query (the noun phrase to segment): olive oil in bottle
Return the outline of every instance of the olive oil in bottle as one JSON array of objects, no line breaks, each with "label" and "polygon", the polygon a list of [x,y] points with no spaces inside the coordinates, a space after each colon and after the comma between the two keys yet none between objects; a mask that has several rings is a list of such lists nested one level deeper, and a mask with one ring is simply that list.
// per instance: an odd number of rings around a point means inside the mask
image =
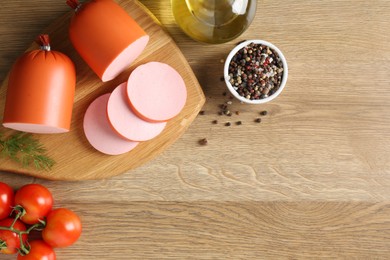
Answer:
[{"label": "olive oil in bottle", "polygon": [[186,34],[195,40],[208,43],[223,43],[232,40],[240,35],[248,28],[254,17],[256,12],[256,0],[171,0],[173,14],[177,23]]}]

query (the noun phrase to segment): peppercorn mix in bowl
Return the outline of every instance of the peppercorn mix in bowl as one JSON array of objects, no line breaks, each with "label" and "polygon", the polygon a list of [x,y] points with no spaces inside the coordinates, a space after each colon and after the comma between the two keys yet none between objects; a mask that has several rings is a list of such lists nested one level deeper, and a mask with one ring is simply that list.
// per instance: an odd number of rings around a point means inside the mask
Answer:
[{"label": "peppercorn mix in bowl", "polygon": [[286,60],[282,52],[274,44],[261,40],[248,40],[237,45],[229,54],[225,62],[224,71],[224,77],[227,86],[232,95],[242,102],[252,104],[260,104],[268,102],[277,97],[282,91],[286,84],[288,76],[288,68]]}]

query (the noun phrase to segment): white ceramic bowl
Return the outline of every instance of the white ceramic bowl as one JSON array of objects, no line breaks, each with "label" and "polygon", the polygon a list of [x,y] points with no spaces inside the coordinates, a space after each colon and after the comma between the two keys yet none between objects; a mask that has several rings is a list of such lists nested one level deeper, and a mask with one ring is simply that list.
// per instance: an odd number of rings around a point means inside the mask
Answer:
[{"label": "white ceramic bowl", "polygon": [[[226,84],[229,90],[233,96],[242,102],[250,104],[262,104],[270,101],[277,97],[281,93],[285,86],[287,81],[288,75],[288,68],[286,60],[282,52],[273,44],[266,41],[260,40],[248,40],[241,43],[236,46],[229,54],[225,62],[224,69],[224,76]],[[283,72],[282,81],[280,86],[275,93],[267,97],[262,99],[252,100],[246,98],[238,94],[238,93],[233,87],[230,82],[229,71],[229,66],[232,59],[235,54],[241,49],[251,43],[260,44],[267,46],[278,54],[283,64]]]}]

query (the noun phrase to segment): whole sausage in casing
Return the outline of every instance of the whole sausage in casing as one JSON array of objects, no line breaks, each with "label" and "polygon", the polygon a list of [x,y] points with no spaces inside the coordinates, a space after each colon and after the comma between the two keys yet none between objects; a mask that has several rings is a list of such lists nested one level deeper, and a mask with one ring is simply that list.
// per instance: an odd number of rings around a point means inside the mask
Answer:
[{"label": "whole sausage in casing", "polygon": [[76,81],[76,73],[74,64],[65,54],[55,51],[50,51],[49,37],[46,35],[41,35],[38,40],[41,45],[41,50],[35,50],[25,53],[16,61],[11,70],[9,77],[5,108],[3,122],[3,126],[9,128],[21,131],[35,133],[61,133],[68,132],[70,129]]},{"label": "whole sausage in casing", "polygon": [[118,4],[111,0],[93,0],[85,4],[81,4],[76,0],[68,0],[67,4],[75,9],[75,13],[71,19],[69,30],[69,37],[74,47],[82,58],[97,75],[104,82],[112,80],[128,67],[139,56],[146,46],[149,40],[149,36],[144,31]]}]

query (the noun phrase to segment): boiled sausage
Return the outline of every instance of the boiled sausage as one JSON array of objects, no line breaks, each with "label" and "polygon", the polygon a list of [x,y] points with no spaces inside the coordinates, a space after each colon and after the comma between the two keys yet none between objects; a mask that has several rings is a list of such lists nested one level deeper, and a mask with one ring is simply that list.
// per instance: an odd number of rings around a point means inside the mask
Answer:
[{"label": "boiled sausage", "polygon": [[173,68],[165,63],[155,62],[150,62],[136,68],[131,74],[128,80],[127,87],[127,93],[128,101],[132,109],[137,115],[145,120],[152,122],[163,122],[171,119],[181,112],[186,102],[187,96],[187,90],[183,79],[179,73]]},{"label": "boiled sausage", "polygon": [[138,144],[138,142],[129,141],[122,138],[115,133],[111,127],[108,121],[106,112],[108,100],[111,94],[104,94],[92,102],[88,108],[85,114],[83,123],[85,136],[93,147],[99,151],[106,154],[111,155],[117,155],[125,153],[130,151],[135,148]]},{"label": "boiled sausage", "polygon": [[131,109],[127,101],[126,92],[127,83],[121,83],[112,93],[109,99],[107,107],[107,113],[109,121],[114,130],[121,136],[130,140],[137,141],[146,141],[151,139],[155,137],[161,133],[164,129],[167,122],[155,123],[148,122],[136,116]]},{"label": "boiled sausage", "polygon": [[26,132],[46,134],[47,133],[61,133],[68,132],[70,129],[76,81],[76,73],[74,63],[64,54],[50,49],[49,35],[41,35],[38,40],[41,46],[41,50],[35,50],[25,53],[16,61],[11,70],[9,77],[7,93],[3,121],[3,126],[17,130]]},{"label": "boiled sausage", "polygon": [[90,67],[100,78],[104,82],[114,79],[118,75],[128,67],[139,56],[146,46],[149,40],[149,36],[144,31],[118,4],[111,0],[95,0],[82,4],[75,0],[68,0],[67,3],[75,9],[75,13],[71,19],[69,30],[69,37],[74,47],[80,55]]}]

